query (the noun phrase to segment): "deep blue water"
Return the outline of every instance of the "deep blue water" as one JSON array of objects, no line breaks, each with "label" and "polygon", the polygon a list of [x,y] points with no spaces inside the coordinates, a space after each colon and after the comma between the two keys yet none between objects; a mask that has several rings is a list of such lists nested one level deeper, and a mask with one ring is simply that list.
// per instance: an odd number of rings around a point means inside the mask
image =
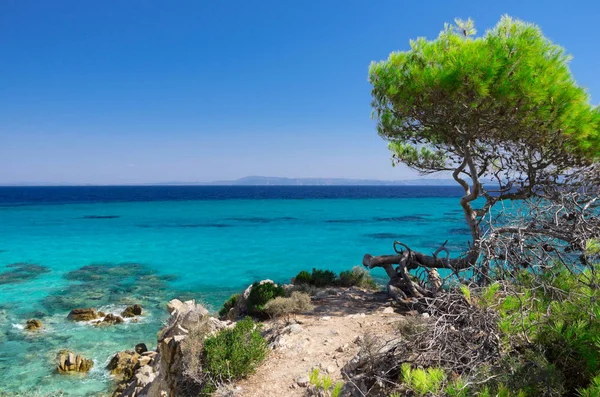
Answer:
[{"label": "deep blue water", "polygon": [[462,188],[454,186],[79,186],[57,187],[52,186],[26,187],[0,187],[0,206],[14,206],[40,204],[108,203],[113,202],[174,201],[199,200],[219,200],[248,199],[252,200],[269,199],[275,200],[284,199],[331,199],[408,198],[431,197],[454,197],[462,195]]},{"label": "deep blue water", "polygon": [[[457,253],[465,247],[468,239],[459,205],[460,187],[360,186],[278,187],[208,186],[136,186],[132,187],[0,187],[0,391],[27,392],[37,390],[42,394],[62,390],[68,395],[79,396],[102,392],[111,386],[111,378],[103,368],[111,355],[142,342],[154,347],[157,333],[166,318],[165,302],[174,297],[199,299],[214,310],[230,295],[256,280],[268,278],[286,283],[300,270],[316,267],[340,271],[359,265],[365,253],[382,254],[392,253],[392,242],[399,239],[420,250],[433,251],[448,238],[451,251]],[[141,302],[146,311],[140,322],[101,328],[65,321],[69,310],[75,307],[94,307],[117,314],[128,304]],[[52,370],[56,351],[69,348],[95,360],[94,370],[83,378],[56,375]],[[39,318],[46,324],[43,332],[32,334],[21,329],[24,322],[31,317]]]}]

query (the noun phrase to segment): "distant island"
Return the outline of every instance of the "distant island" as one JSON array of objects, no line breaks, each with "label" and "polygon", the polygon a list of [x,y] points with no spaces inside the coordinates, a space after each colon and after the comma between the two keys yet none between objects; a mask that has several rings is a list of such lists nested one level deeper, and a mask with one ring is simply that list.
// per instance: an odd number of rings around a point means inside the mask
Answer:
[{"label": "distant island", "polygon": [[286,186],[427,186],[456,185],[455,181],[451,179],[428,179],[398,180],[357,179],[343,178],[295,178],[277,177],[255,176],[248,176],[239,179],[227,181],[216,181],[207,184],[212,185],[227,185],[250,186],[263,186],[267,185]]},{"label": "distant island", "polygon": [[[400,180],[359,179],[345,178],[299,178],[256,176],[247,176],[233,180],[225,180],[208,182],[186,181],[153,182],[145,183],[117,184],[111,184],[111,186],[457,186],[457,182],[452,179],[436,178],[427,178]],[[66,182],[60,183],[36,182],[13,182],[9,183],[0,183],[0,186],[8,187],[59,186],[109,186],[106,184],[92,184],[70,183]],[[485,183],[489,183],[489,181],[481,181]]]}]

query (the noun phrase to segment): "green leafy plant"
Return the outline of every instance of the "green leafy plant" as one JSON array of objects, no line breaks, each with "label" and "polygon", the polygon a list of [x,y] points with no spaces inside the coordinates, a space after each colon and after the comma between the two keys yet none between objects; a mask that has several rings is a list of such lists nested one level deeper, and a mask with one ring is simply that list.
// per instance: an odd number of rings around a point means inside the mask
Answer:
[{"label": "green leafy plant", "polygon": [[255,282],[252,287],[248,297],[247,310],[250,315],[261,317],[266,316],[263,310],[265,304],[276,297],[285,297],[285,291],[282,286],[269,282],[263,282],[262,284]]},{"label": "green leafy plant", "polygon": [[260,332],[260,326],[248,317],[236,323],[233,329],[225,329],[210,337],[204,341],[203,363],[203,371],[210,379],[212,384],[219,384],[226,381],[231,381],[245,377],[254,372],[256,368],[264,359],[267,353],[267,344]]}]

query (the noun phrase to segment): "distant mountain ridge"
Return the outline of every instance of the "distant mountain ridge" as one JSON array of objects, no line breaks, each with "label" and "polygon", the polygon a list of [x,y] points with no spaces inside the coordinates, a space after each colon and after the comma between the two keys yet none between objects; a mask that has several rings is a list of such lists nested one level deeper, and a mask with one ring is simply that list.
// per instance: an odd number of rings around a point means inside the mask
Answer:
[{"label": "distant mountain ridge", "polygon": [[10,187],[45,186],[128,186],[222,186],[458,186],[456,182],[452,179],[444,179],[424,178],[418,179],[396,180],[361,179],[345,178],[298,178],[278,177],[256,176],[249,176],[238,179],[207,182],[171,181],[167,182],[106,184],[56,183],[34,182],[24,182],[0,183],[0,186]]},{"label": "distant mountain ridge", "polygon": [[250,186],[266,186],[270,185],[275,186],[435,186],[456,185],[455,181],[451,179],[425,179],[403,180],[388,180],[366,179],[336,178],[298,178],[276,177],[254,176],[249,176],[229,181],[216,181],[208,184],[213,185],[227,185]]}]

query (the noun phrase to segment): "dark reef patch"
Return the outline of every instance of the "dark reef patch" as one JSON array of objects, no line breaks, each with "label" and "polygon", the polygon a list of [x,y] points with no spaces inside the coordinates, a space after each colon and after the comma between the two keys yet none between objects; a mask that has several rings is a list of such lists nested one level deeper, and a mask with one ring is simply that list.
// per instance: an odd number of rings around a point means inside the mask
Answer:
[{"label": "dark reef patch", "polygon": [[121,217],[117,215],[86,215],[88,216],[83,216],[79,219],[116,219]]},{"label": "dark reef patch", "polygon": [[384,233],[372,233],[366,234],[363,236],[376,239],[389,240],[396,240],[410,237],[410,236],[393,233],[388,233],[382,232]]},{"label": "dark reef patch", "polygon": [[373,220],[380,222],[426,222],[427,220],[424,216],[420,215],[408,215],[410,216],[388,217],[374,217]]},{"label": "dark reef patch", "polygon": [[225,228],[232,227],[232,225],[219,223],[206,223],[204,224],[185,224],[174,226],[172,227],[189,228]]},{"label": "dark reef patch", "polygon": [[226,228],[233,227],[232,225],[221,223],[197,223],[199,224],[191,223],[187,223],[183,224],[159,224],[155,225],[147,224],[139,224],[135,226],[148,229],[151,228],[184,228],[182,229],[189,228]]},{"label": "dark reef patch", "polygon": [[59,311],[67,311],[77,307],[96,307],[108,305],[125,305],[140,304],[150,307],[163,304],[170,298],[169,294],[168,283],[177,277],[172,275],[160,275],[156,271],[138,263],[123,263],[119,264],[91,264],[72,271],[64,275],[65,279],[74,282],[65,288],[55,291],[42,300],[42,306],[51,313]]},{"label": "dark reef patch", "polygon": [[325,220],[324,223],[345,224],[350,224],[365,223],[368,221],[361,219],[333,219],[329,220]]},{"label": "dark reef patch", "polygon": [[468,235],[470,234],[470,230],[467,228],[450,228],[452,229],[448,229],[448,233],[452,235]]},{"label": "dark reef patch", "polygon": [[37,277],[42,274],[47,273],[51,271],[48,267],[35,264],[23,263],[15,263],[5,266],[10,270],[0,273],[0,285],[6,284],[21,283],[31,280]]},{"label": "dark reef patch", "polygon": [[285,221],[296,220],[296,218],[292,217],[277,217],[273,218],[259,217],[231,217],[225,219],[227,220],[239,222],[256,223],[256,224],[265,223],[269,223],[279,221]]}]

